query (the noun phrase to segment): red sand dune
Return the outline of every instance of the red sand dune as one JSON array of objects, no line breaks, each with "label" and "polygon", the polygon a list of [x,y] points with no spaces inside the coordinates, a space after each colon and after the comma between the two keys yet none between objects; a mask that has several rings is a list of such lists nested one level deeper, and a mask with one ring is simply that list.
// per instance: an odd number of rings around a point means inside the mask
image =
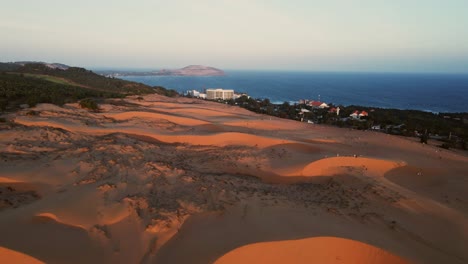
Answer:
[{"label": "red sand dune", "polygon": [[408,264],[409,262],[401,258],[379,248],[357,241],[347,239],[332,237],[316,237],[307,239],[259,243],[244,246],[236,249],[224,255],[215,262],[217,264],[258,263],[272,264],[279,263],[293,263],[297,264],[302,263],[333,264],[343,263],[350,264],[376,263],[383,264]]}]

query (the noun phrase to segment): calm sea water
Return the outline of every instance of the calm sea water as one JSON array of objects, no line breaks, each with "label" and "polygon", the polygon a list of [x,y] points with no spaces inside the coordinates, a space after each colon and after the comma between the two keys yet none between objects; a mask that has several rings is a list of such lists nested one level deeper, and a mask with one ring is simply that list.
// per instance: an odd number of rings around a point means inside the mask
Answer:
[{"label": "calm sea water", "polygon": [[202,90],[206,88],[216,88],[233,89],[237,92],[245,92],[255,98],[268,98],[273,102],[296,101],[303,99],[320,100],[329,103],[348,105],[357,105],[403,109],[411,109],[435,112],[468,112],[468,74],[405,74],[383,73],[330,73],[251,71],[228,71],[226,76],[198,77],[164,76],[127,76],[122,79],[140,82],[153,86],[157,85],[183,92],[192,89]]}]

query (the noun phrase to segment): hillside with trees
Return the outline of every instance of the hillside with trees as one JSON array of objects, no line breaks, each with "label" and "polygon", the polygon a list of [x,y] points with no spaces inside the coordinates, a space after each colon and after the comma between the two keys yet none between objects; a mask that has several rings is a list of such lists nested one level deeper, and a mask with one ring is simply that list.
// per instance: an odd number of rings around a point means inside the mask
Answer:
[{"label": "hillside with trees", "polygon": [[141,95],[155,93],[167,96],[176,96],[177,92],[160,87],[152,87],[144,84],[112,78],[105,77],[83,68],[74,67],[70,67],[66,69],[50,67],[42,63],[28,63],[23,65],[15,63],[0,63],[0,111],[12,110],[23,104],[27,104],[32,107],[38,103],[51,103],[59,105],[70,102],[74,102],[86,98],[121,98],[130,95]]}]

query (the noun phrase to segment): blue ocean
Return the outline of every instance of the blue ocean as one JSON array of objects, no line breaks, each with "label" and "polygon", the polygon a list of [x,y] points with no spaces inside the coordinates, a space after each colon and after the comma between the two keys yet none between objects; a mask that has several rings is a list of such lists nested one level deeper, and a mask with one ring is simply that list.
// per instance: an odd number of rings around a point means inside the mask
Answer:
[{"label": "blue ocean", "polygon": [[424,74],[390,73],[329,73],[305,72],[255,71],[226,71],[226,76],[195,77],[191,76],[127,76],[120,78],[143,83],[153,86],[161,86],[183,92],[192,89],[201,91],[206,88],[216,88],[233,89],[237,92],[244,92],[255,98],[266,98],[275,103],[290,102],[297,101],[301,99],[318,100],[339,105],[358,105],[375,107],[420,110],[434,112],[468,112],[468,74]]}]

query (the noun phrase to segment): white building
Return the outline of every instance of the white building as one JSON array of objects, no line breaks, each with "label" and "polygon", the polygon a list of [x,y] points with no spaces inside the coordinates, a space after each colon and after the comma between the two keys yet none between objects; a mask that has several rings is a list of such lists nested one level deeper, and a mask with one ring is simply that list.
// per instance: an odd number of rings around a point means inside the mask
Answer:
[{"label": "white building", "polygon": [[359,111],[357,110],[355,111],[351,114],[350,115],[351,118],[358,119],[359,117]]},{"label": "white building", "polygon": [[325,103],[323,103],[318,107],[322,109],[329,108],[329,105]]},{"label": "white building", "polygon": [[226,100],[233,99],[234,94],[234,90],[227,90],[221,89],[217,88],[219,89],[207,89],[206,92],[206,98],[212,100],[219,99]]},{"label": "white building", "polygon": [[199,91],[195,90],[189,90],[188,89],[187,94],[193,97],[199,97],[200,93]]}]

